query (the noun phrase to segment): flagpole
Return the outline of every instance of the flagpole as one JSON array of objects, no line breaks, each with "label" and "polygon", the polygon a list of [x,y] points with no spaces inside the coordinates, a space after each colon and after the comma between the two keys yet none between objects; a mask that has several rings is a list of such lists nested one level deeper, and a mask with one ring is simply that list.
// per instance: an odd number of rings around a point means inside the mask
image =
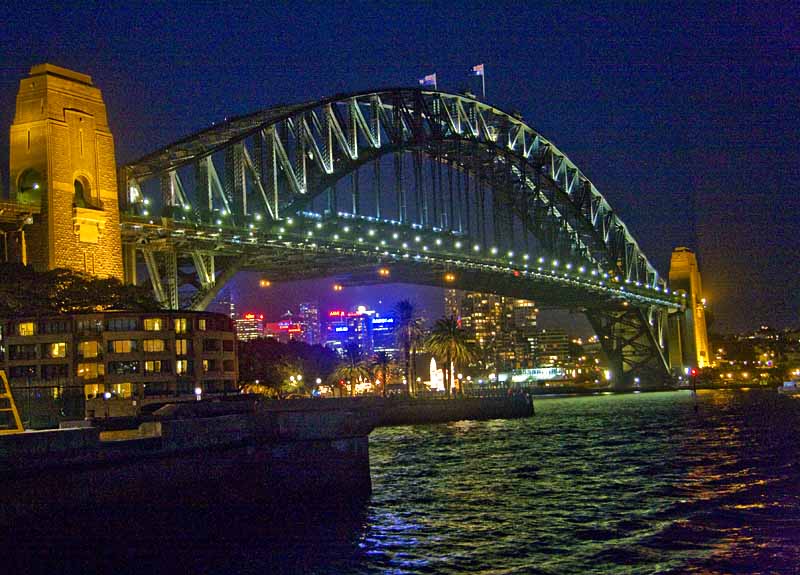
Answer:
[{"label": "flagpole", "polygon": [[484,65],[481,76],[482,78],[482,90],[483,98],[484,102],[486,100],[485,91],[485,67]]}]

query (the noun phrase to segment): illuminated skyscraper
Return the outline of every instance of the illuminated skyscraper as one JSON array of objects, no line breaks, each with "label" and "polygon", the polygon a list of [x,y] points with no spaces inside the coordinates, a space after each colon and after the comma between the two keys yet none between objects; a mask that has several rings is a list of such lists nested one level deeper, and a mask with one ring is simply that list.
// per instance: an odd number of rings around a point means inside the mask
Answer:
[{"label": "illuminated skyscraper", "polygon": [[299,305],[299,324],[301,328],[302,339],[307,343],[311,345],[320,344],[321,341],[319,308],[317,302],[304,302]]},{"label": "illuminated skyscraper", "polygon": [[466,330],[468,339],[478,354],[476,362],[482,369],[503,370],[533,366],[533,342],[536,331],[536,315],[538,311],[533,302],[489,294],[471,292],[464,294],[461,304],[460,313],[462,327]]},{"label": "illuminated skyscraper", "polygon": [[264,336],[264,314],[246,313],[242,317],[234,319],[236,338],[240,341],[247,341],[259,338]]}]

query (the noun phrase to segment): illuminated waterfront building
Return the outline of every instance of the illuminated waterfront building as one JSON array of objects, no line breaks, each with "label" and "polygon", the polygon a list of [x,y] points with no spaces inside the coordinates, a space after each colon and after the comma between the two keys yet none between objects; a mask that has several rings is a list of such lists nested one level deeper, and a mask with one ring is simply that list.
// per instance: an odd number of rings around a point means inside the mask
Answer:
[{"label": "illuminated waterfront building", "polygon": [[534,351],[533,347],[538,309],[533,302],[490,294],[471,292],[464,295],[461,301],[460,315],[462,328],[466,331],[468,340],[477,351],[476,365],[487,370],[506,370],[523,367],[532,367],[534,362]]},{"label": "illuminated waterfront building", "polygon": [[111,312],[0,320],[0,369],[5,370],[27,427],[57,426],[60,420],[93,417],[136,415],[143,405],[150,403],[191,399],[197,394],[236,393],[238,370],[232,321],[223,315],[201,312],[163,311],[153,313]]},{"label": "illuminated waterfront building", "polygon": [[535,334],[534,340],[534,352],[536,367],[560,367],[567,366],[570,361],[570,339],[566,332],[560,329],[544,329]]}]

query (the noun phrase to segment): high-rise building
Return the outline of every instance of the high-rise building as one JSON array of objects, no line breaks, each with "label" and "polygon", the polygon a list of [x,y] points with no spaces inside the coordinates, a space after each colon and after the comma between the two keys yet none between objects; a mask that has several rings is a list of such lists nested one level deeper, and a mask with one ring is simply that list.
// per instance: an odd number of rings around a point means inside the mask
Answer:
[{"label": "high-rise building", "polygon": [[445,317],[453,317],[458,319],[460,317],[461,309],[461,301],[463,297],[463,292],[455,289],[444,289],[444,313]]},{"label": "high-rise building", "polygon": [[524,367],[531,367],[533,363],[533,338],[535,334],[537,310],[533,302],[495,295],[471,292],[464,294],[461,303],[460,314],[462,327],[466,330],[468,339],[478,354],[475,365],[488,370],[507,370]]},{"label": "high-rise building", "polygon": [[570,361],[570,339],[564,330],[558,329],[543,329],[535,335],[534,341],[535,343],[534,351],[536,367],[562,367],[568,365]]},{"label": "high-rise building", "polygon": [[209,307],[209,311],[222,314],[234,319],[236,318],[236,314],[233,291],[229,286],[223,289],[212,304]]},{"label": "high-rise building", "polygon": [[234,319],[234,323],[237,341],[247,341],[259,338],[264,336],[264,314],[246,313],[242,317]]},{"label": "high-rise building", "polygon": [[315,302],[304,302],[299,305],[299,324],[301,328],[301,334],[303,341],[311,345],[320,344],[321,342],[320,317],[318,304]]}]

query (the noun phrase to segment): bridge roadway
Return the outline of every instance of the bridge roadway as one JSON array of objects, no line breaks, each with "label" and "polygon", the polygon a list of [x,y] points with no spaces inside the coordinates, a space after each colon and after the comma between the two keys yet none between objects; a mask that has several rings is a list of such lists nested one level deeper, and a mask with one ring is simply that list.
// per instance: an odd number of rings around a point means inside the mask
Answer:
[{"label": "bridge roadway", "polygon": [[142,261],[158,298],[171,307],[204,308],[239,270],[256,270],[275,281],[334,276],[340,284],[406,282],[494,293],[533,300],[540,306],[566,308],[586,313],[614,367],[626,384],[639,377],[657,380],[667,376],[668,325],[685,313],[682,294],[672,293],[607,200],[562,152],[518,117],[469,96],[427,90],[402,88],[338,96],[295,106],[283,106],[225,121],[120,168],[122,238],[127,279],[135,282]]}]

